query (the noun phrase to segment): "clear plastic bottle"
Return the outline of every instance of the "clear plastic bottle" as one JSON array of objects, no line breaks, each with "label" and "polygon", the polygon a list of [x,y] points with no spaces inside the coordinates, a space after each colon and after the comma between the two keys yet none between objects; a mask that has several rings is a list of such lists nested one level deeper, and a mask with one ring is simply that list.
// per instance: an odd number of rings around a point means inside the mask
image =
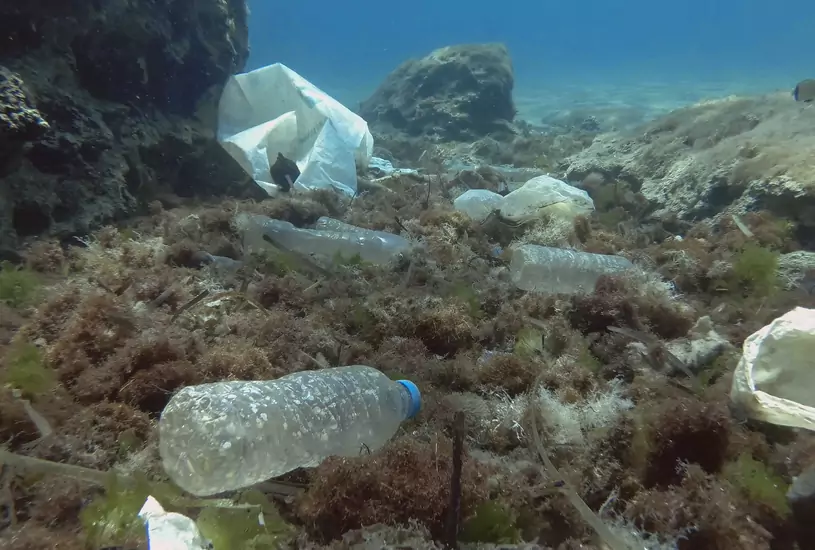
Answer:
[{"label": "clear plastic bottle", "polygon": [[475,221],[482,222],[486,220],[494,211],[499,211],[505,197],[492,191],[481,189],[469,189],[454,200],[453,206],[456,211],[462,212]]},{"label": "clear plastic bottle", "polygon": [[388,263],[400,254],[405,253],[410,249],[410,243],[405,238],[391,233],[360,228],[340,221],[324,217],[317,221],[317,229],[309,229],[299,228],[288,222],[259,215],[242,215],[237,220],[237,225],[242,229],[244,236],[251,240],[250,246],[259,246],[258,239],[253,237],[264,235],[276,243],[294,251],[332,258],[338,253],[345,257],[352,257],[358,255],[365,261],[380,264]]},{"label": "clear plastic bottle", "polygon": [[413,383],[405,380],[393,381],[374,368],[362,365],[294,373],[271,381],[231,381],[185,387],[173,396],[163,411],[159,423],[159,447],[165,471],[176,484],[194,495],[205,496],[249,486],[301,467],[313,467],[329,456],[358,456],[362,451],[379,449],[395,434],[402,421],[417,414],[421,405],[420,391]]},{"label": "clear plastic bottle", "polygon": [[574,294],[593,291],[597,280],[601,275],[619,273],[635,267],[628,259],[620,256],[596,254],[579,251],[527,244],[519,246],[513,250],[509,269],[512,282],[522,290],[556,294]]},{"label": "clear plastic bottle", "polygon": [[343,232],[366,232],[371,230],[364,229],[327,216],[321,216],[315,223],[315,229],[320,230]]}]

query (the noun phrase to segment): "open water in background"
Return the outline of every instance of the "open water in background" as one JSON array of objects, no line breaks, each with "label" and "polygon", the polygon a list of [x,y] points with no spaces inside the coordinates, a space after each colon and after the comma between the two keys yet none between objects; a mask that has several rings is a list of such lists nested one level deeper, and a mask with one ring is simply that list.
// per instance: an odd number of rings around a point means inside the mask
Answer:
[{"label": "open water in background", "polygon": [[555,110],[595,108],[641,109],[646,117],[706,98],[792,89],[798,80],[815,77],[815,2],[803,0],[688,0],[681,2],[586,0],[504,0],[500,2],[477,0],[414,0],[406,2],[306,0],[284,4],[267,0],[250,0],[250,42],[252,51],[247,71],[279,60],[351,108],[367,97],[390,71],[410,57],[422,57],[437,47],[468,42],[503,42],[510,48],[516,75],[515,97],[520,116],[534,122]]}]

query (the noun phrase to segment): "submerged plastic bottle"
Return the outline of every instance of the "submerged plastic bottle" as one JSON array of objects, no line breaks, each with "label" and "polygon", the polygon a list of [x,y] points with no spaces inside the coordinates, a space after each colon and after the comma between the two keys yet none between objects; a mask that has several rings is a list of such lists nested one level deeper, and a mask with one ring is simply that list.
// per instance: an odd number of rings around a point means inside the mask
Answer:
[{"label": "submerged plastic bottle", "polygon": [[509,269],[512,282],[522,290],[556,294],[574,294],[593,291],[597,280],[601,275],[619,273],[635,267],[628,259],[620,256],[596,254],[579,251],[527,244],[519,246],[513,250]]},{"label": "submerged plastic bottle", "polygon": [[245,236],[251,238],[259,234],[288,249],[308,254],[315,254],[331,258],[338,253],[344,257],[358,256],[365,261],[378,264],[388,263],[400,254],[408,252],[411,245],[405,238],[391,233],[360,228],[340,221],[325,217],[320,218],[317,223],[317,229],[309,229],[299,228],[288,222],[259,215],[251,215],[241,214],[237,221]]},{"label": "submerged plastic bottle", "polygon": [[504,197],[501,195],[492,191],[481,189],[469,189],[454,200],[453,206],[456,211],[462,212],[475,221],[479,222],[483,222],[495,211],[500,210]]},{"label": "submerged plastic bottle", "polygon": [[402,421],[417,414],[421,405],[421,395],[415,384],[406,380],[393,381],[374,368],[362,365],[294,373],[271,381],[239,381],[212,383],[185,387],[173,396],[163,411],[159,423],[159,447],[164,469],[176,484],[194,495],[205,496],[246,487],[301,467],[313,467],[329,456],[358,456],[361,451],[379,449],[394,435]]}]

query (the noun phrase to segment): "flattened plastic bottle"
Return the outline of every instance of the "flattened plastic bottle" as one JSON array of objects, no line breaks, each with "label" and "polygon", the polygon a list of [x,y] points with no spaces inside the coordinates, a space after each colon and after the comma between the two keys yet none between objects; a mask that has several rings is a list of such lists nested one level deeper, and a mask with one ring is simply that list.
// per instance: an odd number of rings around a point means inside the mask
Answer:
[{"label": "flattened plastic bottle", "polygon": [[271,381],[231,381],[185,387],[174,395],[163,411],[159,422],[160,452],[165,471],[176,484],[194,495],[205,496],[249,486],[301,467],[313,467],[329,456],[358,456],[361,451],[379,449],[395,434],[402,422],[418,413],[421,405],[421,394],[410,380],[393,381],[374,368],[362,365],[294,373]]},{"label": "flattened plastic bottle", "polygon": [[379,264],[385,264],[397,258],[400,254],[408,252],[411,245],[405,238],[391,233],[360,228],[340,221],[325,217],[318,220],[316,229],[299,228],[288,222],[259,215],[249,215],[241,214],[237,220],[238,225],[246,236],[257,244],[258,238],[252,238],[259,234],[288,249],[307,254],[315,254],[330,258],[339,253],[342,257],[352,257],[358,255],[364,261]]},{"label": "flattened plastic bottle", "polygon": [[589,293],[593,291],[597,280],[601,275],[620,273],[635,267],[626,257],[597,254],[528,244],[519,246],[513,250],[509,269],[512,282],[522,290],[556,294],[560,293],[567,294]]}]

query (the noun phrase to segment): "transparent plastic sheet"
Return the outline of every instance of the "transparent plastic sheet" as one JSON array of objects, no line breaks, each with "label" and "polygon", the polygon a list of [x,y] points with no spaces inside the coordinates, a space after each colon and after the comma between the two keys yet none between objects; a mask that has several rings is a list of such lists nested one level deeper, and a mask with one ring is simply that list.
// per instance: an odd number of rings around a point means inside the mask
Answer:
[{"label": "transparent plastic sheet", "polygon": [[258,185],[272,196],[280,190],[271,180],[270,168],[279,153],[296,162],[301,173],[294,183],[296,188],[311,190],[333,188],[350,195],[356,194],[357,181],[356,177],[357,167],[366,168],[372,155],[373,139],[365,121],[285,65],[278,63],[246,73],[235,75],[228,80],[220,99],[218,114],[218,141]]}]

